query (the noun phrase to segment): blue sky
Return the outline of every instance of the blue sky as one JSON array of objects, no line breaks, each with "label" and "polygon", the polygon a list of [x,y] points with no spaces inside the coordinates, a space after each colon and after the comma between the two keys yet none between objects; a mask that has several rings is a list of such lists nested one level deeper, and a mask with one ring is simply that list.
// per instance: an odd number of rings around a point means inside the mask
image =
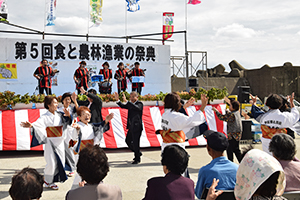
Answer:
[{"label": "blue sky", "polygon": [[[201,4],[187,6],[188,51],[208,51],[208,69],[222,63],[227,71],[231,71],[227,63],[234,59],[247,69],[261,68],[265,63],[271,66],[279,66],[286,62],[290,62],[295,66],[300,66],[300,5],[298,1],[288,0],[284,1],[258,0],[247,1],[235,0],[202,0]],[[141,10],[135,13],[127,13],[127,34],[131,35],[162,32],[162,12],[175,12],[174,23],[176,31],[185,30],[185,4],[188,0],[163,0],[157,1],[151,0],[139,0]],[[57,0],[56,21],[56,26],[46,28],[45,32],[84,34],[88,33],[88,0]],[[44,30],[44,16],[45,4],[43,0],[8,0],[9,22],[39,30]],[[126,5],[125,0],[103,0],[103,23],[97,28],[89,29],[89,34],[94,35],[117,36],[125,36],[125,9]],[[184,55],[184,42],[182,33],[171,37],[175,41],[166,43],[171,46],[171,55]],[[0,37],[34,37],[26,35],[11,35],[0,33]],[[8,26],[0,24],[0,30],[18,30]],[[124,42],[124,40],[103,39],[98,41]],[[129,40],[134,43],[152,43],[149,41]],[[62,38],[69,40],[79,40],[76,38]],[[46,39],[59,39],[48,36]],[[152,42],[158,44],[160,42]]]}]

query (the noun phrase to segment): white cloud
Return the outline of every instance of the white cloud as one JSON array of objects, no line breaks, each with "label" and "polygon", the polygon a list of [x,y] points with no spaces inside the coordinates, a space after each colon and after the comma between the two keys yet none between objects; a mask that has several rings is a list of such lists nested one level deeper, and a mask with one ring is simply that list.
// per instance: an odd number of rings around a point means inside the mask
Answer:
[{"label": "white cloud", "polygon": [[213,38],[214,39],[224,39],[224,38],[229,39],[248,38],[252,38],[261,35],[265,34],[264,33],[263,31],[256,31],[250,28],[247,28],[240,24],[234,23],[233,24],[223,27],[216,29],[215,30],[215,34]]}]

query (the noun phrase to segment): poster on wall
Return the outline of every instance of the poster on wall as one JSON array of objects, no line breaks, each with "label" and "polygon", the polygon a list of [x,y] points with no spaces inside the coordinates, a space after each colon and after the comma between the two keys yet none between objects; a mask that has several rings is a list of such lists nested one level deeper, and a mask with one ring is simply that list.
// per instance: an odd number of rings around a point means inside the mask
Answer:
[{"label": "poster on wall", "polygon": [[[160,91],[165,92],[171,92],[170,65],[170,46],[166,45],[148,44],[120,43],[88,41],[48,40],[12,39],[4,38],[0,39],[0,63],[14,63],[19,67],[15,69],[19,77],[15,77],[18,82],[4,84],[0,84],[0,90],[10,90],[21,94],[32,93],[37,84],[37,80],[33,77],[33,73],[42,60],[46,59],[51,67],[60,71],[55,77],[52,77],[52,84],[58,86],[52,88],[52,92],[59,95],[65,92],[71,92],[75,91],[74,75],[75,71],[79,66],[79,61],[84,61],[87,63],[86,68],[96,74],[98,74],[104,62],[108,62],[114,77],[118,64],[122,61],[126,68],[133,69],[135,61],[140,63],[140,69],[145,70],[145,86],[141,95],[149,94],[158,94]],[[117,83],[116,79],[112,78],[112,92],[117,91]],[[127,91],[131,93],[131,83],[128,79],[128,86]],[[98,92],[98,83],[95,88]],[[7,78],[5,81],[9,81]]]},{"label": "poster on wall", "polygon": [[0,63],[0,79],[4,79],[6,80],[11,79],[11,80],[19,78],[17,76],[17,67],[16,63]]}]

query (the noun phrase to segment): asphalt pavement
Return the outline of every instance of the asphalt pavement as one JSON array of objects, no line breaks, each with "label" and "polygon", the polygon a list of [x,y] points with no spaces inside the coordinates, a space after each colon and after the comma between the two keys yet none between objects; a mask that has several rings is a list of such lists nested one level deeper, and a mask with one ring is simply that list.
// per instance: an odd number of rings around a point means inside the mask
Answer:
[{"label": "asphalt pavement", "polygon": [[[143,154],[141,163],[137,165],[132,165],[133,153],[127,149],[105,149],[109,160],[110,170],[107,176],[104,180],[105,183],[110,184],[117,185],[121,188],[123,197],[124,200],[138,200],[144,197],[148,179],[157,176],[164,176],[163,170],[160,162],[161,156],[160,148],[142,148],[142,152]],[[11,178],[15,172],[25,167],[30,167],[35,168],[42,174],[45,166],[45,160],[43,156],[43,152],[28,152],[0,152],[0,199],[5,199],[3,200],[11,199],[8,193],[11,182]],[[209,163],[211,159],[206,150],[205,146],[198,146],[196,147],[187,147],[186,149],[190,156],[190,159],[188,168],[191,179],[196,183],[197,182],[198,170],[203,166]],[[74,178],[73,177],[62,183],[58,183],[59,189],[57,191],[46,188],[44,188],[41,200],[57,200],[64,199],[66,194],[71,187]],[[296,156],[300,159],[300,136],[296,136],[295,142],[296,142],[298,152]],[[254,148],[261,149],[261,144],[253,144]],[[247,145],[241,145],[241,147],[245,147]]]}]

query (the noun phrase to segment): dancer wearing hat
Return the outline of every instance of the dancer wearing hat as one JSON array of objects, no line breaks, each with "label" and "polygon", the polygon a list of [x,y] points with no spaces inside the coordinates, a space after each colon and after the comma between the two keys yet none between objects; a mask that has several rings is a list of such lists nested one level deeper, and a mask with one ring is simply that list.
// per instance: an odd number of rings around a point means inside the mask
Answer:
[{"label": "dancer wearing hat", "polygon": [[[131,76],[132,77],[133,76],[145,76],[144,72],[145,71],[139,68],[140,67],[140,63],[139,62],[135,62],[134,64],[135,68],[132,70],[130,74],[130,80],[132,80]],[[144,87],[144,83],[132,83],[132,91],[137,91],[140,95],[142,91],[142,87]]]}]

